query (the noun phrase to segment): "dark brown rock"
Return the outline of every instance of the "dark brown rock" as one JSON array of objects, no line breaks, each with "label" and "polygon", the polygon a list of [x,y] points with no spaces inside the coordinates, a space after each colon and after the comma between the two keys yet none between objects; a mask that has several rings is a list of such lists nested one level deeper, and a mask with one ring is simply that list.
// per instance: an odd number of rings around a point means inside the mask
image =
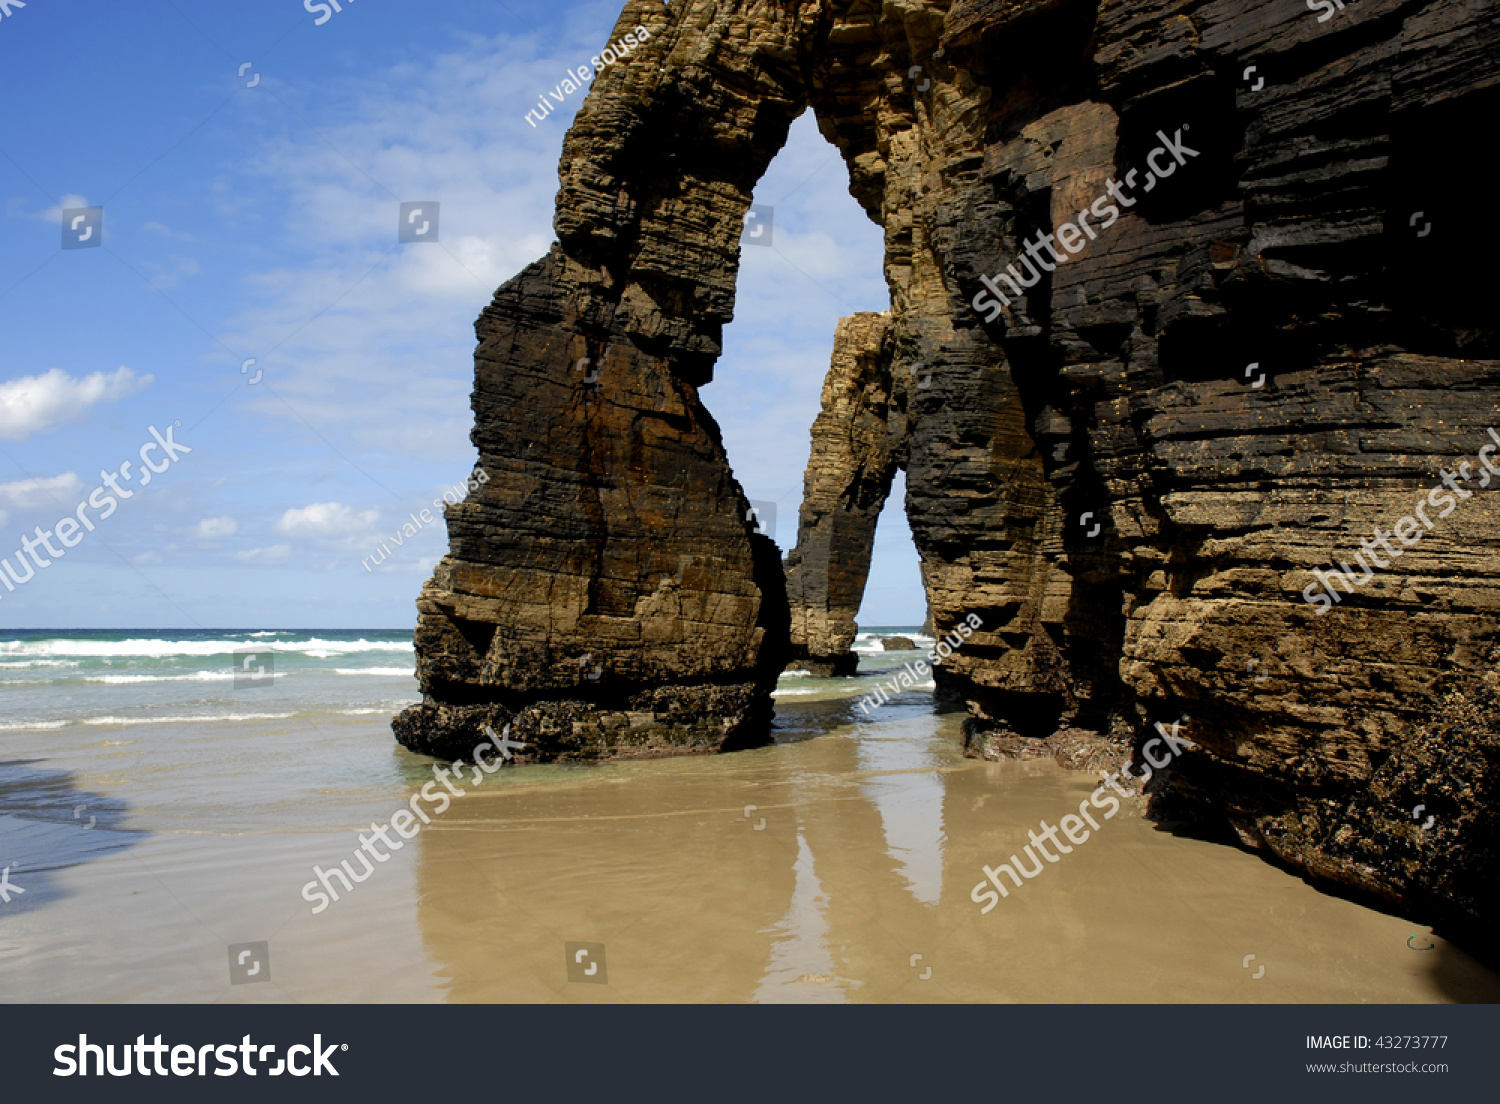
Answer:
[{"label": "dark brown rock", "polygon": [[[478,494],[447,511],[451,549],[421,593],[416,641],[423,704],[397,718],[395,733],[409,748],[444,755],[467,752],[483,724],[513,723],[531,758],[565,758],[712,750],[767,738],[773,685],[787,658],[787,609],[778,550],[747,521],[750,505],[730,473],[717,426],[699,401],[731,312],[740,220],[752,188],[801,107],[800,78],[778,59],[797,52],[800,26],[791,14],[769,3],[757,9],[755,42],[743,42],[744,12],[684,23],[678,11],[644,10],[621,22],[616,38],[639,22],[651,31],[647,44],[599,76],[565,141],[554,250],[502,287],[477,324],[474,441],[490,480]],[[610,721],[642,712],[651,716],[640,724]]]},{"label": "dark brown rock", "polygon": [[787,593],[791,608],[792,665],[826,676],[854,675],[858,657],[849,649],[857,633],[856,618],[867,579],[877,523],[899,464],[904,460],[906,388],[892,378],[890,365],[889,314],[859,314],[840,320],[836,331],[832,359],[822,392],[821,409],[812,427],[812,444],[799,517],[798,539],[786,562]]},{"label": "dark brown rock", "polygon": [[1131,758],[1131,740],[1128,732],[1117,732],[1112,740],[1088,729],[1067,728],[1039,740],[1006,732],[995,726],[965,726],[965,753],[973,757],[997,761],[1049,758],[1066,769],[1086,771],[1095,774],[1119,771]]}]

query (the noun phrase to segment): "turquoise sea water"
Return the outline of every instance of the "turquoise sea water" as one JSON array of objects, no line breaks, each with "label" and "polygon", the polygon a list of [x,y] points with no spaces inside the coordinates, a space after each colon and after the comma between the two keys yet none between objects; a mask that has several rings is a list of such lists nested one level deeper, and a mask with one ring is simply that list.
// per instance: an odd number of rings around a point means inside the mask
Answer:
[{"label": "turquoise sea water", "polygon": [[393,712],[418,699],[410,631],[171,630],[141,631],[12,631],[0,635],[0,730],[122,725],[224,722],[330,714],[355,715]]},{"label": "turquoise sea water", "polygon": [[[0,634],[0,731],[88,726],[161,725],[392,714],[419,699],[411,634],[405,630],[172,630],[25,630]],[[861,657],[859,675],[845,679],[816,679],[792,670],[781,677],[776,694],[779,740],[837,724],[865,718],[853,705],[881,678],[922,656],[921,652],[885,652],[880,637],[905,634],[925,648],[932,643],[912,626],[877,626],[861,632],[853,645]],[[925,698],[932,688],[930,679],[907,693]]]}]

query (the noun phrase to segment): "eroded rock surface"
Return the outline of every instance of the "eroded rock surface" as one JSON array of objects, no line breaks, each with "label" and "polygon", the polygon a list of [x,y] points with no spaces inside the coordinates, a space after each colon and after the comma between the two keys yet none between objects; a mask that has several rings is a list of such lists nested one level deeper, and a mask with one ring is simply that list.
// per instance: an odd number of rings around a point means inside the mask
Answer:
[{"label": "eroded rock surface", "polygon": [[890,363],[889,314],[857,314],[838,322],[830,368],[822,392],[821,409],[812,427],[812,445],[800,512],[797,544],[786,559],[786,578],[791,617],[792,665],[822,677],[854,675],[858,658],[850,649],[857,632],[856,618],[866,584],[878,518],[886,502],[897,467],[904,464],[906,381],[893,379]]},{"label": "eroded rock surface", "polygon": [[[952,487],[920,470],[926,456],[949,456],[948,440],[930,441],[920,396],[911,415],[913,523],[925,557],[936,537],[932,599],[939,621],[977,603],[1000,615],[999,654],[970,645],[953,661],[974,715],[970,738],[1040,736],[1064,724],[1110,732],[1182,716],[1199,749],[1177,762],[1156,794],[1165,807],[1227,820],[1243,841],[1302,868],[1462,927],[1480,916],[1433,862],[1405,862],[1395,878],[1375,856],[1407,855],[1410,831],[1390,832],[1417,802],[1378,781],[1422,774],[1435,738],[1419,740],[1455,679],[1470,677],[1495,636],[1497,506],[1476,456],[1498,416],[1495,320],[1476,297],[1460,234],[1437,241],[1442,220],[1461,222],[1469,127],[1495,103],[1494,13],[1473,5],[1368,4],[1325,26],[1297,6],[1161,3],[955,6],[943,39],[957,89],[968,80],[990,89],[983,160],[963,218],[975,247],[932,251],[944,286],[968,288],[1018,262],[1024,243],[1092,211],[1098,238],[1036,281],[972,337],[996,350],[953,387],[934,375],[948,402],[973,410],[979,394],[1002,425],[989,459],[972,454],[1003,503],[955,522],[940,500]],[[1367,584],[1329,609],[1303,600],[1314,570],[1349,561],[1379,525],[1387,532],[1464,462],[1469,494]],[[1433,789],[1477,794],[1494,785],[1494,730],[1460,769]],[[1467,869],[1496,846],[1495,813],[1472,804]],[[916,221],[944,227],[954,199],[944,194]],[[1100,196],[1121,212],[1107,229],[1094,204]],[[1111,194],[1136,171],[1131,205]],[[1015,393],[987,385],[996,370]],[[1462,52],[1466,74],[1441,52]]]},{"label": "eroded rock surface", "polygon": [[[940,689],[968,700],[976,754],[1088,731],[1108,742],[1181,717],[1196,747],[1158,776],[1156,796],[1311,874],[1357,887],[1421,917],[1472,928],[1494,920],[1493,902],[1445,871],[1480,872],[1497,847],[1494,714],[1448,698],[1482,676],[1500,605],[1500,507],[1477,458],[1500,420],[1500,342],[1480,261],[1496,252],[1496,222],[1469,209],[1488,144],[1474,138],[1500,107],[1500,26],[1491,2],[1364,0],[1321,22],[1304,5],[1215,0],[960,0],[954,3],[718,3],[628,4],[620,26],[648,25],[651,42],[598,79],[565,143],[554,252],[503,287],[479,325],[474,438],[492,482],[450,514],[451,551],[423,593],[417,648],[425,703],[396,721],[403,743],[447,747],[480,720],[514,720],[541,756],[712,749],[765,726],[771,680],[789,656],[789,615],[771,550],[755,539],[712,421],[700,401],[732,303],[738,236],[753,185],[806,104],[848,163],[852,194],[884,229],[891,313],[878,324],[880,356],[854,362],[831,402],[864,437],[860,493],[871,503],[901,463],[936,634],[975,612],[985,625],[945,664]],[[835,540],[848,472],[824,481],[814,461],[792,575],[801,649],[836,659],[850,612],[868,508],[844,508],[851,540]],[[1412,512],[1447,471],[1470,493],[1330,609],[1303,600],[1315,577]],[[1413,836],[1405,819],[1427,786],[1462,834]],[[855,319],[839,341],[869,350],[877,323]],[[896,399],[904,422],[898,442],[874,411]]]},{"label": "eroded rock surface", "polygon": [[803,105],[794,58],[805,30],[798,11],[768,3],[711,14],[635,4],[626,9],[611,42],[639,23],[648,29],[647,43],[599,76],[564,143],[554,249],[501,288],[477,324],[474,442],[491,479],[478,493],[447,512],[451,547],[420,597],[416,643],[423,702],[395,719],[396,736],[409,748],[443,755],[467,753],[484,725],[512,724],[522,761],[710,751],[767,738],[771,689],[787,657],[788,617],[779,551],[748,522],[749,505],[729,469],[717,426],[697,396],[711,375],[723,325],[731,317],[741,218],[753,187]]}]

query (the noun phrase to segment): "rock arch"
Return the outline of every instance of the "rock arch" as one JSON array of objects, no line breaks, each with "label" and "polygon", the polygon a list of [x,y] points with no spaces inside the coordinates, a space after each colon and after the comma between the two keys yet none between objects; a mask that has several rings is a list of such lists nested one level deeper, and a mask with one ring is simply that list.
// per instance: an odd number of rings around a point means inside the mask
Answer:
[{"label": "rock arch", "polygon": [[[1466,217],[1464,146],[1446,151],[1450,172],[1425,171],[1420,134],[1456,134],[1496,106],[1494,23],[1465,3],[1397,3],[1326,29],[1295,6],[1278,13],[1219,0],[956,0],[952,2],[631,0],[616,33],[644,23],[650,41],[597,78],[564,144],[553,251],[502,287],[477,324],[474,440],[491,482],[448,514],[451,548],[419,598],[418,669],[425,700],[394,722],[406,746],[446,754],[472,747],[478,725],[512,723],[536,758],[710,751],[763,737],[774,679],[791,654],[790,614],[775,547],[752,532],[713,419],[699,400],[731,313],[740,226],[755,183],[806,105],[845,157],[855,198],[884,229],[891,312],[879,339],[893,394],[920,364],[930,386],[905,391],[904,431],[888,445],[907,464],[907,507],[938,632],[975,612],[985,625],[948,665],[951,688],[969,703],[972,750],[1077,724],[1129,733],[1188,714],[1197,750],[1175,764],[1158,803],[1228,823],[1244,842],[1296,866],[1462,927],[1494,915],[1496,843],[1494,727],[1472,715],[1496,640],[1497,499],[1479,494],[1396,568],[1326,612],[1302,599],[1313,574],[1410,510],[1449,465],[1471,463],[1497,416],[1500,338],[1483,297],[1464,293],[1463,257],[1484,254],[1497,232]],[[1449,830],[1413,828],[1409,809],[1422,799],[1449,810]],[[805,601],[812,542],[791,576]],[[1409,214],[1448,232],[1408,233]]]}]

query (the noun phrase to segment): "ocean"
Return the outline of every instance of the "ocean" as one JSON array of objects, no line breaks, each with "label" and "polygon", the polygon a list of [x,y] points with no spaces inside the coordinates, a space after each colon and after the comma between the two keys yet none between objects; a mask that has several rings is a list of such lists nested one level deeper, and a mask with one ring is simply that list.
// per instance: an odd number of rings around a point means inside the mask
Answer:
[{"label": "ocean", "polygon": [[[44,730],[76,725],[103,727],[248,721],[393,714],[418,701],[412,634],[406,630],[172,630],[139,631],[53,630],[12,631],[0,636],[0,732],[21,729]],[[778,702],[843,700],[871,693],[870,684],[924,655],[933,642],[912,627],[875,627],[859,633],[852,647],[862,658],[860,674],[852,679],[817,679],[795,670],[784,673],[774,694]],[[903,634],[922,647],[919,651],[885,652],[880,638]],[[934,687],[930,678],[910,691],[919,694]]]},{"label": "ocean", "polygon": [[[323,628],[315,630],[234,630],[174,628],[142,631],[56,630],[11,631],[0,637],[0,730],[57,728],[77,724],[107,727],[129,724],[167,724],[393,714],[420,699],[410,630]],[[911,627],[893,625],[860,632],[852,646],[862,659],[856,678],[814,678],[796,670],[785,672],[775,692],[777,699],[833,700],[870,693],[870,683],[923,656],[934,640]],[[884,651],[879,637],[899,635],[921,645],[918,651]],[[912,688],[912,693],[933,690],[931,678]]]},{"label": "ocean", "polygon": [[0,641],[0,729],[59,729],[73,724],[102,727],[290,719],[300,717],[390,714],[417,700],[412,637],[410,631],[368,630],[251,630],[71,631],[39,630],[4,633]]}]

